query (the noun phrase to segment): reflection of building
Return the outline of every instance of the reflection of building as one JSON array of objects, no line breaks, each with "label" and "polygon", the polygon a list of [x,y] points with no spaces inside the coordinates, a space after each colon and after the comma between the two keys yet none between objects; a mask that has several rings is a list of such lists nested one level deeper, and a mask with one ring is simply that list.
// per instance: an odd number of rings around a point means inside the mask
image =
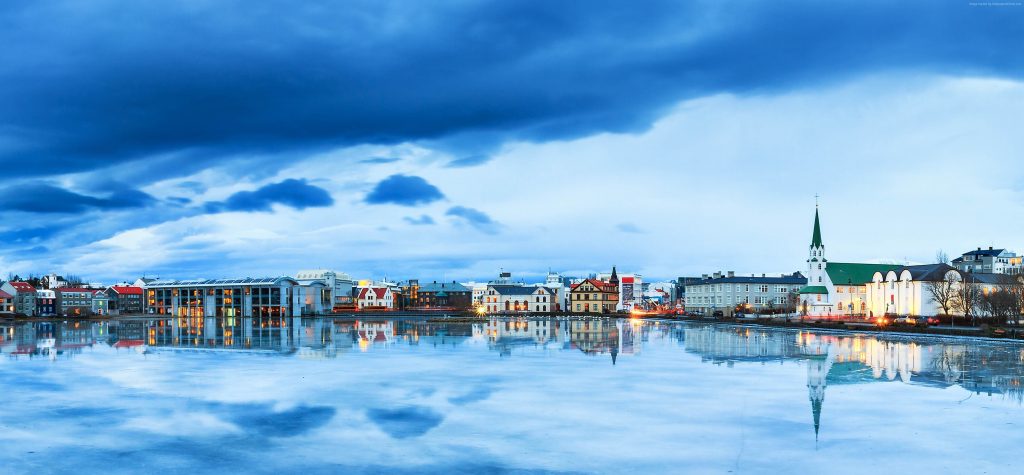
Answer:
[{"label": "reflection of building", "polygon": [[548,343],[557,341],[560,335],[559,328],[560,321],[553,319],[490,317],[486,323],[473,325],[473,337],[486,338],[491,348],[497,350],[504,356],[510,355],[512,347],[523,346],[542,346]]},{"label": "reflection of building", "polygon": [[606,319],[586,319],[582,320],[567,320],[568,341],[571,348],[576,349],[588,354],[610,354],[614,365],[619,351],[619,325],[616,320]]}]

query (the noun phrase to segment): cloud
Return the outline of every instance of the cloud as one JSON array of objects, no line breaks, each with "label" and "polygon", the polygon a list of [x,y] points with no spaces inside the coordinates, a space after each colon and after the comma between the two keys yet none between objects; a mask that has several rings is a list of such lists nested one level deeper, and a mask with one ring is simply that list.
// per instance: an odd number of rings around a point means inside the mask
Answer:
[{"label": "cloud", "polygon": [[372,157],[360,160],[359,159],[359,163],[368,164],[384,164],[397,162],[402,159],[395,157]]},{"label": "cloud", "polygon": [[[679,101],[722,92],[759,94],[811,87],[885,70],[918,71],[1020,78],[1024,69],[1024,56],[1006,46],[1024,43],[1019,16],[1000,8],[975,8],[926,0],[895,2],[682,2],[652,0],[635,9],[616,2],[552,2],[543,0],[489,3],[452,1],[436,4],[399,0],[340,5],[320,0],[296,9],[291,1],[271,0],[255,11],[240,0],[193,4],[92,2],[88,4],[37,2],[1,7],[0,43],[22,45],[0,51],[0,158],[8,178],[54,174],[53,157],[61,157],[60,174],[103,169],[133,161],[141,169],[160,156],[172,175],[232,157],[293,152],[359,144],[458,139],[463,143],[548,140],[644,130]],[[83,44],[91,51],[87,61],[79,54]],[[127,23],[110,20],[121,16],[134,19]]]},{"label": "cloud", "polygon": [[471,208],[460,206],[456,206],[449,209],[445,214],[460,219],[480,231],[489,234],[496,234],[500,228],[500,224],[493,220],[484,212]]},{"label": "cloud", "polygon": [[428,215],[422,215],[418,218],[408,217],[404,217],[403,220],[412,225],[434,225],[435,221]]},{"label": "cloud", "polygon": [[446,166],[450,168],[457,168],[477,166],[486,163],[493,158],[489,155],[479,154],[464,157],[450,161]]},{"label": "cloud", "polygon": [[365,198],[365,202],[369,204],[395,204],[403,206],[415,206],[429,203],[445,198],[439,189],[422,178],[417,176],[410,176],[399,174],[390,176],[379,182]]},{"label": "cloud", "polygon": [[26,184],[8,187],[0,191],[0,203],[4,203],[2,211],[20,211],[34,213],[80,213],[88,210],[101,209],[111,210],[116,209],[137,208],[147,206],[154,201],[153,197],[141,191],[129,188],[124,188],[113,191],[107,198],[100,198],[79,194],[60,187],[48,184]]},{"label": "cloud", "polygon": [[627,223],[620,223],[616,225],[616,229],[621,232],[629,233],[633,233],[640,234],[644,231],[635,225],[635,224],[626,222]]},{"label": "cloud", "polygon": [[244,191],[233,194],[225,201],[207,203],[205,207],[207,211],[212,213],[237,211],[248,212],[272,210],[272,205],[279,204],[300,210],[312,207],[325,207],[330,206],[335,202],[327,191],[321,188],[307,183],[305,179],[287,179],[282,182],[266,185],[254,191]]}]

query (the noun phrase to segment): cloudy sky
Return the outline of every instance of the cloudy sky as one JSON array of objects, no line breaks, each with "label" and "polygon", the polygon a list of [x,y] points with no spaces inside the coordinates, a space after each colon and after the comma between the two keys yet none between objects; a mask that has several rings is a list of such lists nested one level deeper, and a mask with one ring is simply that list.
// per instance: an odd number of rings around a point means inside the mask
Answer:
[{"label": "cloudy sky", "polygon": [[503,268],[531,280],[551,269],[573,275],[606,270],[612,265],[656,279],[726,270],[777,273],[803,269],[817,194],[820,198],[824,239],[830,259],[929,262],[939,247],[951,254],[990,245],[1024,251],[1021,111],[1024,107],[1024,6],[950,1],[856,2],[663,2],[279,1],[87,2],[14,0],[0,4],[0,273],[74,273],[96,280],[130,279],[142,274],[184,278],[288,274],[322,266],[372,278],[485,279]]}]

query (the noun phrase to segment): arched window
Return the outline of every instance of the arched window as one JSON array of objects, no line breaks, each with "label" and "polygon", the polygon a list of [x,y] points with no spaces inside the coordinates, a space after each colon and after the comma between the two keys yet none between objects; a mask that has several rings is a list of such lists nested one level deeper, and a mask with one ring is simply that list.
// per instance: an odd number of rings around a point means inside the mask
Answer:
[{"label": "arched window", "polygon": [[822,279],[820,275],[818,278],[818,282],[821,283],[822,281]]}]

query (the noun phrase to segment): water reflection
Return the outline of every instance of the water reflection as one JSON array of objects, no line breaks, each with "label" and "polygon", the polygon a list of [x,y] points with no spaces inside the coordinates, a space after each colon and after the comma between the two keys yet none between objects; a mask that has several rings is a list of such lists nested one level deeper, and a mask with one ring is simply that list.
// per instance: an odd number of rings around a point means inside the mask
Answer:
[{"label": "water reflection", "polygon": [[[485,320],[446,320],[442,318],[375,319],[239,318],[145,319],[97,322],[73,321],[0,321],[0,353],[16,367],[31,359],[55,360],[54,369],[90,350],[109,349],[99,359],[147,358],[154,354],[176,358],[181,354],[203,353],[202,364],[214,368],[222,355],[266,354],[300,371],[309,371],[288,359],[348,362],[335,375],[369,363],[359,356],[393,355],[400,366],[417,354],[416,364],[429,368],[437,353],[468,355],[467,362],[484,369],[481,375],[461,377],[451,388],[438,387],[436,378],[422,380],[435,385],[395,398],[400,404],[380,405],[378,399],[393,383],[385,380],[368,398],[357,416],[393,439],[414,440],[440,429],[453,407],[469,408],[496,397],[507,380],[495,377],[488,364],[520,362],[519,371],[506,374],[510,378],[534,376],[559,385],[552,363],[534,367],[527,357],[558,358],[558,369],[568,374],[580,370],[580,361],[590,362],[587,371],[600,366],[603,379],[625,374],[623,400],[644,396],[624,388],[636,381],[661,383],[675,391],[686,387],[689,375],[742,374],[748,386],[801,391],[800,434],[817,439],[829,428],[840,430],[826,421],[841,415],[838,407],[829,412],[828,393],[843,394],[839,388],[860,385],[931,389],[961,388],[971,393],[997,396],[1019,406],[1024,400],[1024,345],[976,340],[788,330],[714,324],[636,321],[624,319],[492,318]],[[230,423],[266,434],[296,434],[326,426],[340,406],[327,399],[293,407],[275,407],[266,402],[242,404],[237,411],[257,412],[259,416],[227,418]],[[645,403],[666,409],[671,404],[702,404],[738,387],[735,382],[725,386],[703,382],[706,393],[684,402],[662,401],[651,394]],[[225,412],[225,402],[208,406],[217,412]],[[60,378],[44,382],[57,392]],[[632,372],[640,368],[650,371],[642,379]],[[378,366],[374,371],[388,373],[388,366]],[[597,378],[576,382],[593,385]],[[781,379],[765,385],[769,377]],[[585,392],[577,400],[587,401]],[[337,391],[328,385],[321,390]]]}]

